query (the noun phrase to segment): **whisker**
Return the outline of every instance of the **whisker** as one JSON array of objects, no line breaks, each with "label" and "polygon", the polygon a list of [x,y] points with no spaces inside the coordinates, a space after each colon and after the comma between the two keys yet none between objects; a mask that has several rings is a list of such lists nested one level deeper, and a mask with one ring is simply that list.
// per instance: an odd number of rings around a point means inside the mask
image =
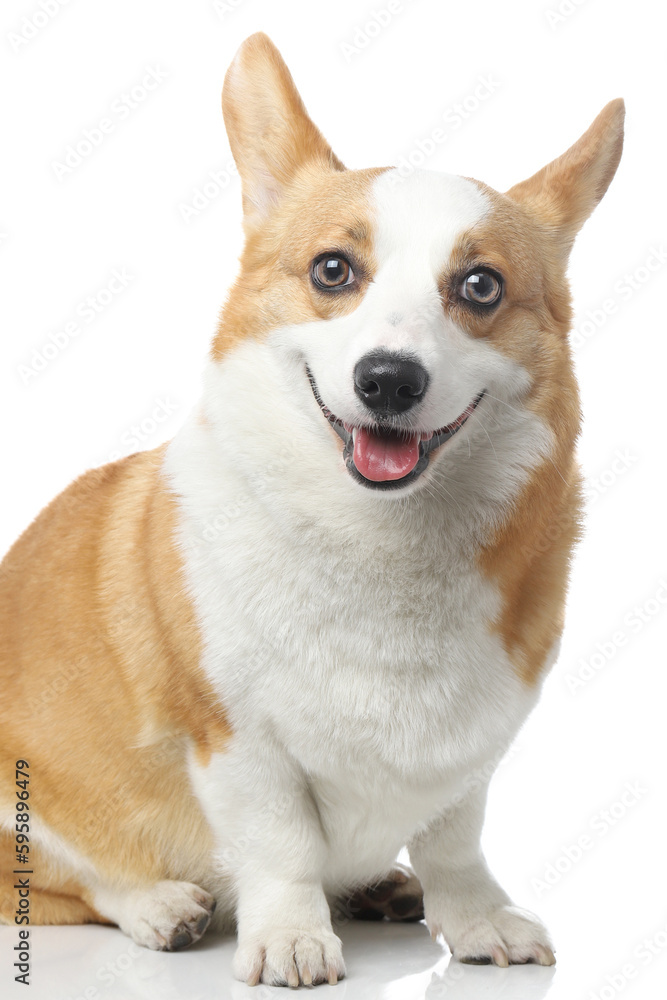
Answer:
[{"label": "whisker", "polygon": [[[491,399],[504,405],[509,409],[519,415],[523,415],[523,411],[504,400],[499,397],[496,397],[487,392],[486,394],[490,400]],[[554,469],[565,485],[569,485],[558,466],[550,455],[547,454],[543,457],[550,462]],[[488,433],[485,428],[485,434],[486,432],[488,438]]]}]

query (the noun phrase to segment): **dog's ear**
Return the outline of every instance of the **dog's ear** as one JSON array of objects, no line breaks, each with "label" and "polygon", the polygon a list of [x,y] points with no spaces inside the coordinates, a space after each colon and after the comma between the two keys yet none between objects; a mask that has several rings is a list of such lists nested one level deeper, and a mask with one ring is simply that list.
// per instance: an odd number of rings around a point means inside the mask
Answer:
[{"label": "dog's ear", "polygon": [[552,231],[563,255],[567,256],[577,233],[605,193],[616,171],[621,155],[623,145],[624,103],[622,99],[616,99],[607,104],[581,138],[563,154],[526,180],[514,186],[507,192],[507,196],[520,203],[539,219],[540,223]]},{"label": "dog's ear", "polygon": [[251,225],[262,220],[280,198],[281,192],[292,179],[299,168],[309,162],[316,162],[326,169],[339,170],[345,169],[308,115],[288,69],[277,49],[266,34],[260,32],[252,35],[243,42],[226,74],[222,95],[223,114],[232,151],[242,182],[245,219]]}]

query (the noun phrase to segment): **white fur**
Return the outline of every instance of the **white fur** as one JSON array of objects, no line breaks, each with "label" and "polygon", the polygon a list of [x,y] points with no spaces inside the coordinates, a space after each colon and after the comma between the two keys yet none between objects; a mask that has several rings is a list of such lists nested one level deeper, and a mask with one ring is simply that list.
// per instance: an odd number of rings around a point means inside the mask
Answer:
[{"label": "white fur", "polygon": [[[284,956],[305,933],[320,943],[320,969],[342,967],[325,902],[345,887],[382,876],[405,843],[413,843],[415,865],[427,891],[427,918],[462,955],[470,945],[470,914],[477,900],[480,920],[509,902],[479,860],[479,823],[465,821],[468,810],[483,814],[483,795],[470,796],[467,778],[508,746],[538,695],[523,684],[491,624],[501,612],[499,592],[478,570],[475,555],[534,467],[550,452],[550,431],[522,405],[529,375],[488,343],[468,337],[443,314],[436,282],[460,233],[485,217],[486,198],[468,180],[419,173],[396,185],[390,172],[375,184],[377,276],[357,310],[345,317],[277,329],[263,342],[249,340],[207,371],[202,407],[170,445],[165,468],[181,507],[181,546],[203,637],[203,668],[223,703],[234,734],[227,752],[215,755],[206,769],[191,760],[192,787],[217,837],[216,869],[231,872],[238,896],[239,942],[236,974],[252,981],[262,949],[272,951],[261,974],[268,983],[285,979]],[[308,362],[326,404],[345,421],[358,422],[361,405],[352,391],[352,370],[359,357],[374,346],[409,348],[421,358],[432,378],[425,402],[415,417],[415,427],[435,429],[454,419],[483,388],[489,394],[463,428],[433,456],[429,470],[409,489],[383,495],[355,484],[342,463],[342,448],[315,401],[303,369]],[[438,859],[459,854],[469,877],[451,887],[449,920]],[[437,823],[453,802],[458,822]],[[483,934],[478,947],[497,943]]]}]

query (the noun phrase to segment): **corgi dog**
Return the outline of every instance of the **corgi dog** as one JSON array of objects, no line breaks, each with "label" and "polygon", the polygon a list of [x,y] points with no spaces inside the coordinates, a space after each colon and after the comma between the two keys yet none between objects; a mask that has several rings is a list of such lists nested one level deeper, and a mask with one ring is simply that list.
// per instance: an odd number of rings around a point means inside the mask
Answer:
[{"label": "corgi dog", "polygon": [[[3,922],[21,924],[24,905],[16,893],[17,815],[27,819],[20,850],[30,859],[30,923],[109,922],[148,948],[171,950],[196,942],[208,926],[237,928],[234,975],[247,983],[291,986],[335,983],[345,975],[336,914],[421,919],[464,963],[554,963],[553,945],[538,918],[516,906],[490,873],[480,848],[487,780],[533,707],[558,650],[570,560],[581,522],[581,480],[575,454],[581,412],[567,335],[572,313],[565,271],[575,234],[603,196],[618,166],[623,140],[623,102],[611,101],[568,152],[503,194],[473,179],[424,170],[346,169],[312,122],[277,49],[261,32],[245,40],[226,74],[222,100],[225,123],[242,184],[245,247],[207,362],[201,402],[171,442],[83,474],[39,515],[6,555],[1,574],[1,681],[0,902]],[[412,869],[394,864],[407,846]]]}]

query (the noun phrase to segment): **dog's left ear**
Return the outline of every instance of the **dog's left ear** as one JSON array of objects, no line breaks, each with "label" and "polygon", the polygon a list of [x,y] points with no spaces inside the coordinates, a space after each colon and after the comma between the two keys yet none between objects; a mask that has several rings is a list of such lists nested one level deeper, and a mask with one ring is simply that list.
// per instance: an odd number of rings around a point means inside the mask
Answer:
[{"label": "dog's left ear", "polygon": [[247,38],[240,47],[225,77],[222,98],[223,115],[232,151],[242,181],[245,221],[252,226],[262,222],[300,167],[312,161],[327,169],[344,170],[343,166],[308,115],[288,69],[276,47],[266,34],[259,32]]},{"label": "dog's left ear", "polygon": [[581,138],[563,154],[528,179],[514,186],[507,192],[507,196],[523,205],[553,233],[564,257],[568,255],[577,233],[605,193],[617,169],[623,146],[624,103],[621,98],[608,103]]}]

